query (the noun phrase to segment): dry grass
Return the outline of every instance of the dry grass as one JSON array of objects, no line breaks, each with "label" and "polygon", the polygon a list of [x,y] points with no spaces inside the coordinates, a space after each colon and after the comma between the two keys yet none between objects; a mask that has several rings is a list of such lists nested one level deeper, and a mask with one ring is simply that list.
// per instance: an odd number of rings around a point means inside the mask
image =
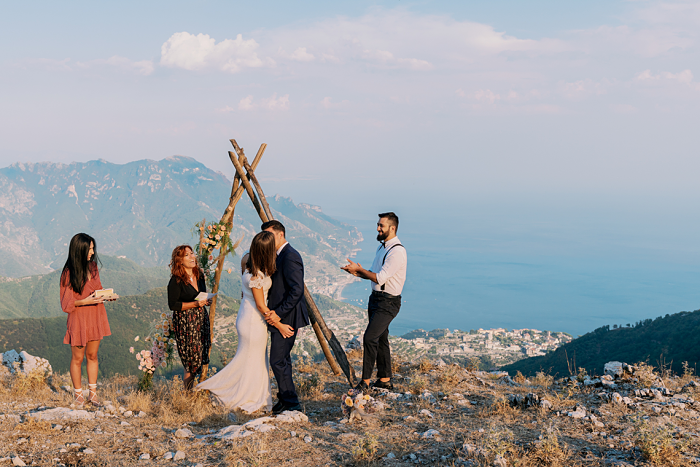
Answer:
[{"label": "dry grass", "polygon": [[647,420],[641,419],[637,419],[636,423],[635,438],[635,444],[641,451],[644,458],[656,466],[688,466],[692,464],[680,453],[686,448],[684,440],[678,440],[674,439],[673,431],[670,427],[660,424],[652,424]]}]

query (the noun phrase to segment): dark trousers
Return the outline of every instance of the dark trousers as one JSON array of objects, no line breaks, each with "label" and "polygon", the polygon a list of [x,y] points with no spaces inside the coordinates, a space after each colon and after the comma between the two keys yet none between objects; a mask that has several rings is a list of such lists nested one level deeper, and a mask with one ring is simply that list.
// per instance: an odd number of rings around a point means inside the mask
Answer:
[{"label": "dark trousers", "polygon": [[299,403],[292,376],[292,362],[290,354],[295,342],[297,334],[296,330],[293,336],[285,339],[276,329],[270,332],[271,339],[270,354],[270,365],[277,382],[278,388],[278,399],[283,403],[287,405],[294,405]]},{"label": "dark trousers", "polygon": [[362,380],[370,380],[376,361],[378,378],[390,378],[392,374],[388,326],[398,313],[401,305],[401,296],[392,296],[383,292],[373,292],[370,296],[368,304],[368,311],[369,323],[364,334],[363,343],[364,351]]}]

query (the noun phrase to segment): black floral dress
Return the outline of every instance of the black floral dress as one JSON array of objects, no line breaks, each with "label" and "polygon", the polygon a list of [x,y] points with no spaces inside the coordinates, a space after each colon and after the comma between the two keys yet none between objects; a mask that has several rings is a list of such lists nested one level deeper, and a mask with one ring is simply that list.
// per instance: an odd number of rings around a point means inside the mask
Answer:
[{"label": "black floral dress", "polygon": [[182,302],[193,302],[199,292],[206,292],[206,286],[204,278],[200,275],[198,286],[199,290],[195,289],[190,283],[185,283],[173,275],[168,285],[168,304],[173,313],[173,328],[178,350],[182,363],[186,370],[193,374],[199,373],[203,365],[209,364],[209,352],[211,343],[209,313],[205,307],[192,308],[182,311]]}]

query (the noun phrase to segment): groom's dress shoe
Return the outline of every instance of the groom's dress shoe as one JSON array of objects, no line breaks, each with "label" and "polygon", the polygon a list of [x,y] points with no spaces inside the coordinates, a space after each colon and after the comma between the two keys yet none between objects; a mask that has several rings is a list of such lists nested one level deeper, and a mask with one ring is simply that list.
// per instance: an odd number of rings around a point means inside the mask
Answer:
[{"label": "groom's dress shoe", "polygon": [[273,415],[278,415],[285,411],[302,411],[302,407],[299,403],[295,404],[286,404],[279,402],[281,403],[279,403],[273,407],[272,411]]},{"label": "groom's dress shoe", "polygon": [[372,382],[372,387],[381,389],[394,390],[394,388],[393,384],[391,380],[387,381],[376,380],[373,384]]},{"label": "groom's dress shoe", "polygon": [[281,413],[283,410],[284,405],[282,401],[280,399],[272,408],[272,413],[275,414]]},{"label": "groom's dress shoe", "polygon": [[370,388],[368,384],[363,380],[359,380],[361,381],[356,385],[355,390],[366,391],[368,391]]}]

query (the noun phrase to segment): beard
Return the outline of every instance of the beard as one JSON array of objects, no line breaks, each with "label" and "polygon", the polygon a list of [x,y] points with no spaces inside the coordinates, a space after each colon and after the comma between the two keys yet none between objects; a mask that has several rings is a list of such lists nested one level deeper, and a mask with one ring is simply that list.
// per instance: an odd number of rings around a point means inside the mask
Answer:
[{"label": "beard", "polygon": [[382,242],[380,241],[385,241],[389,234],[387,231],[386,233],[380,234],[377,235],[376,240]]}]

